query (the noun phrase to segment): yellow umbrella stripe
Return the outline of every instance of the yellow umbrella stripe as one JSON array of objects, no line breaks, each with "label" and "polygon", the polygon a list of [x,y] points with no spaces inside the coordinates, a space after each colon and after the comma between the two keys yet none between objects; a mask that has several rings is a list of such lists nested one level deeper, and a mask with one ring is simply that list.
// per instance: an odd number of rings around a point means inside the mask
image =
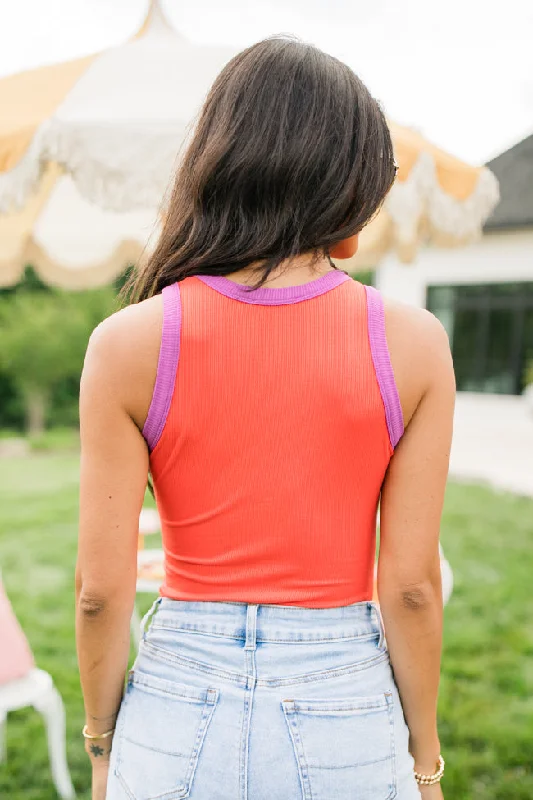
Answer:
[{"label": "yellow umbrella stripe", "polygon": [[[0,173],[13,169],[23,157],[39,127],[52,115],[77,82],[101,53],[97,53],[70,61],[46,66],[16,74],[0,80],[0,108],[5,111],[0,119]],[[151,3],[144,22],[133,38],[139,38],[146,32],[154,13],[155,3]]]},{"label": "yellow umbrella stripe", "polygon": [[66,96],[92,63],[97,56],[93,55],[72,61],[48,66],[7,77],[0,82],[0,107],[6,111],[0,120],[0,172],[6,172],[15,167],[27,150],[37,130],[46,120],[50,118]]},{"label": "yellow umbrella stripe", "polygon": [[460,201],[466,200],[475,190],[482,168],[470,165],[432,144],[417,131],[388,121],[393,139],[396,159],[399,166],[397,180],[404,183],[409,177],[413,168],[420,157],[421,153],[426,153],[433,158],[438,184],[446,194]]}]

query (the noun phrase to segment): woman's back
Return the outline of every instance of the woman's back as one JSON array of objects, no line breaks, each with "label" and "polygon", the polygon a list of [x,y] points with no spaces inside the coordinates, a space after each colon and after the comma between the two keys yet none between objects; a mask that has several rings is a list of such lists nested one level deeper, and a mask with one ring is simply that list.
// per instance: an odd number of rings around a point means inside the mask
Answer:
[{"label": "woman's back", "polygon": [[387,348],[381,297],[374,289],[364,287],[339,271],[332,271],[300,287],[248,289],[225,278],[190,278],[164,289],[161,354],[152,403],[143,431],[151,449],[150,464],[161,518],[166,559],[166,578],[161,594],[176,600],[225,600],[319,607],[345,605],[372,598],[376,511],[381,486],[393,449],[403,432],[402,413]]}]

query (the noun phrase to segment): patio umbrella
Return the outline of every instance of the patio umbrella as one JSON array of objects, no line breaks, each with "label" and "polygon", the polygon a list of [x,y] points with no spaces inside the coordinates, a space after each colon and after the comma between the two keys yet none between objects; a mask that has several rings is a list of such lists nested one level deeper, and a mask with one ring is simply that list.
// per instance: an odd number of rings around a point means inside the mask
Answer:
[{"label": "patio umbrella", "polygon": [[[0,285],[17,282],[25,265],[31,263],[45,281],[76,289],[106,283],[149,249],[148,237],[157,233],[158,214],[178,153],[212,80],[233,52],[224,48],[192,44],[173,29],[157,2],[153,0],[146,21],[135,39],[103,53],[5,78],[0,83],[0,106],[4,113],[0,125]],[[497,182],[487,169],[472,167],[435,148],[420,135],[408,129],[391,124],[400,171],[382,212],[363,233],[358,264],[375,264],[384,253],[394,248],[404,260],[412,260],[421,241],[431,239],[440,243],[460,243],[474,237],[497,201]]]},{"label": "patio umbrella", "polygon": [[155,0],[140,31],[130,42],[93,56],[8,77],[0,82],[0,108],[6,112],[0,122],[0,286],[17,282],[26,264],[31,263],[45,281],[70,288],[82,288],[106,283],[139,258],[151,233],[157,234],[161,201],[168,186],[178,152],[214,78],[235,52],[229,48],[195,45],[173,29]]},{"label": "patio umbrella", "polygon": [[80,289],[107,284],[121,274],[127,266],[136,262],[149,247],[150,242],[154,240],[158,229],[158,215],[154,209],[138,209],[122,212],[107,210],[83,198],[70,175],[62,175],[56,164],[52,164],[45,172],[36,193],[31,196],[22,211],[0,216],[0,286],[17,283],[26,265],[31,264],[45,282],[68,289]]},{"label": "patio umbrella", "polygon": [[406,263],[413,261],[421,244],[433,244],[439,246],[456,246],[465,244],[474,239],[481,233],[482,226],[499,200],[498,182],[489,168],[470,165],[437,147],[416,131],[389,121],[399,171],[394,185],[381,211],[362,233],[360,251],[354,261],[355,265],[372,267],[390,250]]}]

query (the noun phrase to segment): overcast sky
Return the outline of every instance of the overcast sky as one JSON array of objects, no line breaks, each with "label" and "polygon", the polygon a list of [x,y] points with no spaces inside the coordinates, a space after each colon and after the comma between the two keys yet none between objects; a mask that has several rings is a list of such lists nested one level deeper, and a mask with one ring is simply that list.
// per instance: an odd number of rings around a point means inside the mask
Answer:
[{"label": "overcast sky", "polygon": [[[238,48],[274,33],[293,33],[344,59],[367,83],[372,92],[382,101],[390,118],[423,131],[425,135],[454,154],[475,163],[483,163],[533,131],[533,0],[360,0],[160,0],[174,26],[194,41],[223,43]],[[139,26],[147,9],[148,0],[0,0],[0,76],[102,50],[126,40]]]}]

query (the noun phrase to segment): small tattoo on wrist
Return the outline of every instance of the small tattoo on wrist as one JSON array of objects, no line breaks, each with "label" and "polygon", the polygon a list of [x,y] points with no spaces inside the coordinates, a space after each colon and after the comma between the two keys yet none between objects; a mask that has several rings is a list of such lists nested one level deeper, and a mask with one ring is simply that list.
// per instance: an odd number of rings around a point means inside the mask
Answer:
[{"label": "small tattoo on wrist", "polygon": [[92,755],[96,757],[103,756],[105,752],[103,748],[95,744],[91,744],[90,747],[90,751]]}]

